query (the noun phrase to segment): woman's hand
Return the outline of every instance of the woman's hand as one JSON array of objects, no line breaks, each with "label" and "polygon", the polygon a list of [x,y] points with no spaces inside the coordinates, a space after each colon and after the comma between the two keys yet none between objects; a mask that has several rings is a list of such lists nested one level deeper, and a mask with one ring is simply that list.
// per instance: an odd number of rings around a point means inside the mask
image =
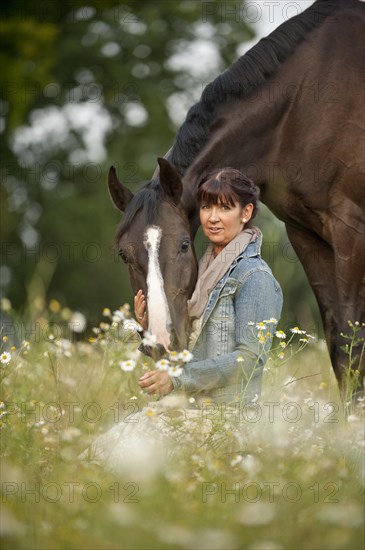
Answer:
[{"label": "woman's hand", "polygon": [[134,299],[134,305],[135,317],[138,323],[142,326],[143,330],[147,330],[148,328],[148,319],[146,311],[146,304],[145,297],[143,294],[141,289],[139,289]]},{"label": "woman's hand", "polygon": [[138,383],[141,388],[149,394],[166,395],[170,393],[174,388],[173,384],[169,376],[166,371],[154,370],[146,373],[139,379]]}]

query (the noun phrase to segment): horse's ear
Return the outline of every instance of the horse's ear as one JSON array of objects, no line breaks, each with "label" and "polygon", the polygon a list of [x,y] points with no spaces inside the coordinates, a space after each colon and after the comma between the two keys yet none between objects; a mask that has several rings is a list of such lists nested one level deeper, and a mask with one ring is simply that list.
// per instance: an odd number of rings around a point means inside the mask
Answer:
[{"label": "horse's ear", "polygon": [[175,168],[169,161],[164,158],[157,158],[160,169],[160,182],[165,192],[173,201],[176,205],[179,203],[183,190],[181,179]]},{"label": "horse's ear", "polygon": [[116,174],[115,166],[111,166],[109,170],[108,177],[108,185],[111,198],[114,204],[120,211],[124,212],[129,203],[134,196],[132,192],[126,187],[121,183]]}]

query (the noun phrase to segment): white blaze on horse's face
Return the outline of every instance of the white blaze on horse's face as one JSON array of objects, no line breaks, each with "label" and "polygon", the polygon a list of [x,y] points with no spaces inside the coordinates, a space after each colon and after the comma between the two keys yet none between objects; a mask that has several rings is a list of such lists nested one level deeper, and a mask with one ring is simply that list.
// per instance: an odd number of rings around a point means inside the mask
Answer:
[{"label": "white blaze on horse's face", "polygon": [[167,351],[170,343],[170,337],[171,319],[166,296],[164,289],[164,283],[161,272],[159,262],[159,247],[163,230],[157,226],[151,226],[146,229],[144,240],[144,245],[148,254],[147,294],[148,315],[149,323],[148,331],[157,337],[157,342],[163,345]]}]

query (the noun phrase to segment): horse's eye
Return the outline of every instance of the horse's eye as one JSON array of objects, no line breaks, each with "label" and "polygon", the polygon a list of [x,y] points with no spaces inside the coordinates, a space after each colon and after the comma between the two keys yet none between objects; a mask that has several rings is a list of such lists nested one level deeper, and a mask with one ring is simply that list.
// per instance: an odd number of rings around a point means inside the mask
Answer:
[{"label": "horse's eye", "polygon": [[124,263],[128,263],[128,258],[124,251],[122,250],[120,250],[118,254],[123,261]]},{"label": "horse's eye", "polygon": [[181,245],[181,252],[186,253],[189,249],[190,244],[190,240],[184,240]]}]

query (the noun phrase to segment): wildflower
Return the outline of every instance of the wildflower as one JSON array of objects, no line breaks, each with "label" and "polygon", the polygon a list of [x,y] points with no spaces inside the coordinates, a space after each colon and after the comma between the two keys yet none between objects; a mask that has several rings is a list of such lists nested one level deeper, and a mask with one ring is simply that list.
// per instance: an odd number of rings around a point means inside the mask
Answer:
[{"label": "wildflower", "polygon": [[104,308],[102,313],[104,317],[105,316],[110,317],[111,315],[111,310],[108,308]]},{"label": "wildflower", "polygon": [[61,305],[59,301],[55,299],[51,299],[49,303],[49,309],[54,313],[58,313],[61,309]]},{"label": "wildflower", "polygon": [[15,346],[11,346],[10,350],[12,351],[16,351],[16,347]]},{"label": "wildflower", "polygon": [[157,344],[157,337],[147,331],[144,333],[144,337],[142,340],[142,344],[146,346],[155,347]]},{"label": "wildflower", "polygon": [[150,407],[147,407],[145,411],[146,416],[150,417],[155,416],[156,413],[155,410]]},{"label": "wildflower", "polygon": [[240,363],[245,361],[244,357],[241,355],[239,355],[236,360],[237,363]]},{"label": "wildflower", "polygon": [[66,307],[62,309],[61,314],[61,318],[64,320],[69,321],[71,319],[72,315],[72,310],[70,308]]},{"label": "wildflower", "polygon": [[179,366],[177,365],[173,365],[175,366],[170,366],[168,370],[168,375],[172,377],[179,377],[183,373],[183,369]]},{"label": "wildflower", "polygon": [[63,353],[66,357],[71,357],[72,354],[71,353],[72,344],[71,344],[70,340],[64,339],[63,338],[56,341],[56,344],[59,349],[60,348]]},{"label": "wildflower", "polygon": [[287,343],[285,342],[280,342],[279,346],[283,349],[285,349],[287,345]]},{"label": "wildflower", "polygon": [[233,467],[237,465],[241,462],[243,457],[241,456],[243,455],[236,455],[231,461],[231,466],[233,466]]},{"label": "wildflower", "polygon": [[264,322],[260,322],[256,324],[256,329],[259,330],[265,330],[266,328],[266,326]]},{"label": "wildflower", "polygon": [[89,339],[88,337],[88,342],[93,343],[94,343],[98,340],[96,338],[90,337]]},{"label": "wildflower", "polygon": [[305,331],[301,330],[298,326],[294,326],[296,327],[290,329],[293,334],[305,334]]},{"label": "wildflower", "polygon": [[125,317],[123,313],[119,310],[116,310],[113,312],[112,319],[113,322],[118,324],[125,319]]},{"label": "wildflower", "polygon": [[169,361],[165,359],[162,359],[155,363],[156,368],[163,371],[167,371],[169,369],[170,365]]},{"label": "wildflower", "polygon": [[96,327],[93,327],[92,330],[94,334],[100,334],[101,331],[100,328]]},{"label": "wildflower", "polygon": [[169,356],[169,360],[172,362],[176,362],[179,361],[179,353],[175,351],[172,351]]},{"label": "wildflower", "polygon": [[189,351],[185,349],[183,351],[179,353],[179,359],[181,359],[184,363],[187,362],[191,361],[193,357],[193,354]]},{"label": "wildflower", "polygon": [[23,349],[29,351],[30,349],[30,342],[25,340],[24,341],[23,339],[22,344]]},{"label": "wildflower", "polygon": [[8,336],[4,336],[3,338],[3,342],[6,342],[4,343],[8,342]]},{"label": "wildflower", "polygon": [[255,323],[253,321],[249,321],[248,324],[249,326],[253,326]]},{"label": "wildflower", "polygon": [[275,332],[275,336],[280,339],[284,339],[286,338],[286,334],[281,330],[279,330]]},{"label": "wildflower", "polygon": [[10,300],[7,298],[3,297],[2,299],[1,297],[1,310],[5,312],[7,312],[11,310],[12,306]]},{"label": "wildflower", "polygon": [[129,330],[134,332],[143,330],[143,328],[138,322],[133,319],[125,319],[123,322],[123,329],[125,330]]},{"label": "wildflower", "polygon": [[301,338],[300,337],[299,342],[308,343],[309,339],[308,341],[308,338]]},{"label": "wildflower", "polygon": [[261,344],[265,343],[265,338],[262,334],[262,336],[260,336],[259,341]]},{"label": "wildflower", "polygon": [[285,356],[284,353],[280,352],[278,355],[279,360],[280,359],[284,359]]},{"label": "wildflower", "polygon": [[75,311],[72,315],[72,316],[69,322],[69,325],[72,331],[78,333],[82,333],[86,327],[86,319],[84,315],[80,312],[79,311]]},{"label": "wildflower", "polygon": [[8,364],[10,362],[11,358],[11,354],[8,352],[3,352],[0,356],[0,360],[2,364]]},{"label": "wildflower", "polygon": [[102,331],[108,331],[110,327],[110,323],[100,322],[99,326]]},{"label": "wildflower", "polygon": [[136,361],[132,360],[134,359],[128,359],[130,360],[122,361],[119,364],[119,365],[122,370],[126,372],[131,371],[133,371],[136,365]]}]

